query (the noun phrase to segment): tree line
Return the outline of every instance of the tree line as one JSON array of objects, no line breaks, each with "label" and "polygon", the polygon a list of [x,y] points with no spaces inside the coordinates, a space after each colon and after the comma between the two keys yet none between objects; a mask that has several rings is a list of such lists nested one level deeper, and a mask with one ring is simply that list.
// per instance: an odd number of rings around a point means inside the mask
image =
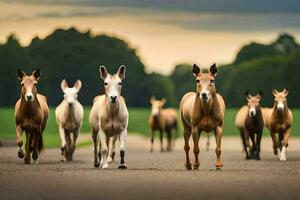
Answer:
[{"label": "tree line", "polygon": [[[20,96],[20,85],[16,76],[16,72],[19,68],[30,74],[36,68],[40,69],[42,74],[38,88],[39,92],[46,95],[50,105],[57,105],[62,98],[62,93],[60,89],[60,82],[65,77],[71,86],[79,77],[84,84],[78,98],[84,105],[91,105],[94,96],[103,93],[103,84],[99,77],[98,68],[100,64],[105,65],[111,73],[115,73],[120,65],[124,64],[127,68],[126,77],[122,91],[128,105],[132,107],[149,107],[149,99],[153,95],[159,98],[166,97],[168,101],[168,105],[178,107],[179,102],[184,93],[195,90],[195,84],[191,69],[192,64],[178,64],[169,76],[164,76],[156,73],[146,74],[144,65],[137,54],[137,50],[132,48],[127,42],[115,37],[104,35],[92,35],[90,31],[80,32],[74,28],[66,29],[57,29],[44,39],[34,38],[28,46],[22,47],[18,40],[13,34],[8,37],[6,42],[0,45],[0,106],[12,106]],[[224,96],[227,106],[232,107],[240,106],[245,102],[244,93],[249,89],[254,93],[262,89],[265,93],[263,103],[270,106],[273,100],[271,93],[273,88],[281,89],[285,87],[290,89],[289,106],[299,106],[299,92],[297,95],[297,75],[299,71],[299,62],[300,51],[299,46],[291,35],[281,34],[277,40],[268,45],[253,43],[241,48],[234,62],[228,65],[220,66],[216,83],[218,92]]]}]

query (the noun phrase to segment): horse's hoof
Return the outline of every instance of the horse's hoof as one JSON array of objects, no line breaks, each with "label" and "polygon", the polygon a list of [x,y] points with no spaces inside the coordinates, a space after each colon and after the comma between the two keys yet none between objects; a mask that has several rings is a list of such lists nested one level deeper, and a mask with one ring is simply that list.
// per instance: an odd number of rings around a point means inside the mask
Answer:
[{"label": "horse's hoof", "polygon": [[34,150],[32,154],[32,159],[35,160],[38,158],[38,155]]},{"label": "horse's hoof", "polygon": [[186,169],[188,170],[192,170],[192,168],[191,164],[185,164]]},{"label": "horse's hoof", "polygon": [[108,164],[106,163],[102,165],[101,169],[107,169],[108,168]]},{"label": "horse's hoof", "polygon": [[37,165],[38,163],[39,165],[39,161],[37,160],[33,160],[33,163]]},{"label": "horse's hoof", "polygon": [[100,164],[98,161],[98,163],[94,163],[94,167],[97,168],[101,165]]},{"label": "horse's hoof", "polygon": [[25,155],[23,151],[22,150],[20,151],[19,149],[18,153],[18,157],[21,159],[24,158]]},{"label": "horse's hoof", "polygon": [[216,167],[216,171],[221,171],[222,167]]},{"label": "horse's hoof", "polygon": [[125,170],[123,169],[127,169],[127,166],[124,164],[120,164],[118,167],[118,169]]}]

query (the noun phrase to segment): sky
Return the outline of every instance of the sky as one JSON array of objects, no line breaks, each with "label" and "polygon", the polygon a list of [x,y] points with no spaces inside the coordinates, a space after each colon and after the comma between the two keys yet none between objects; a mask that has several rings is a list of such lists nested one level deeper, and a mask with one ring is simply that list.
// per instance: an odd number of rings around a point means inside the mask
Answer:
[{"label": "sky", "polygon": [[82,31],[91,30],[92,34],[106,34],[116,36],[129,42],[131,47],[138,49],[138,53],[146,67],[147,72],[157,72],[163,74],[169,74],[177,63],[196,63],[201,66],[208,67],[213,63],[224,64],[232,62],[241,47],[253,41],[264,43],[269,43],[276,39],[279,33],[288,32],[292,34],[299,40],[300,36],[300,2],[293,0],[259,0],[248,1],[242,0],[237,5],[235,0],[219,0],[203,1],[189,0],[185,1],[177,0],[154,0],[150,1],[142,0],[60,0],[27,0],[0,0],[0,42],[4,42],[9,34],[15,33],[22,45],[28,45],[33,37],[38,36],[43,39],[57,28],[66,28],[75,27]]}]

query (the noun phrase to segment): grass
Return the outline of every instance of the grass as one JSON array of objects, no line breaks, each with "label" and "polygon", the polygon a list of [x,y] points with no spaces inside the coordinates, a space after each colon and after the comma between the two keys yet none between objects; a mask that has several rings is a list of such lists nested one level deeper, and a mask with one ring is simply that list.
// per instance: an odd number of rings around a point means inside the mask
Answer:
[{"label": "grass", "polygon": [[[135,133],[140,134],[146,137],[150,136],[149,135],[149,130],[148,121],[150,110],[145,108],[129,108],[129,125],[128,130],[129,134]],[[1,126],[0,139],[15,139],[14,109],[11,107],[4,108],[0,108],[0,124]],[[44,135],[44,140],[45,146],[50,147],[55,147],[59,146],[60,141],[59,136],[58,129],[55,118],[54,112],[54,108],[50,108],[50,115]],[[234,125],[234,121],[236,113],[238,109],[227,109],[225,115],[224,136],[237,136],[239,135],[238,131]],[[300,109],[293,109],[294,119],[294,123],[292,131],[292,136],[299,136],[298,132],[300,131],[300,124],[298,123],[300,120]],[[81,131],[82,134],[90,134],[90,129],[88,119],[90,108],[85,106],[85,113],[83,125]],[[85,141],[78,146],[86,146],[91,143]],[[179,132],[178,135],[181,136],[182,134],[182,127],[180,122]],[[264,136],[269,136],[268,131],[264,130]]]}]

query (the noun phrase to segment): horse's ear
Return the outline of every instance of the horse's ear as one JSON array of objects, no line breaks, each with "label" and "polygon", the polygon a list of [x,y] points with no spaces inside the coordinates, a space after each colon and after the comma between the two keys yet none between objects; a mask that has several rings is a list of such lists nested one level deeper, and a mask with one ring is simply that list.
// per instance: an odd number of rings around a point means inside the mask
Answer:
[{"label": "horse's ear", "polygon": [[168,101],[166,100],[168,99],[164,98],[162,99],[161,100],[161,104],[162,106]]},{"label": "horse's ear", "polygon": [[82,82],[78,79],[77,79],[73,87],[79,92],[82,86]]},{"label": "horse's ear", "polygon": [[201,71],[200,67],[199,67],[195,64],[194,63],[192,71],[194,76],[197,77],[199,73],[200,75]]},{"label": "horse's ear", "polygon": [[261,100],[263,96],[263,91],[261,89],[259,92],[258,90],[258,95]]},{"label": "horse's ear", "polygon": [[121,65],[118,70],[117,74],[121,80],[125,79],[125,77],[126,67],[123,65]]},{"label": "horse's ear", "polygon": [[210,67],[209,71],[210,75],[215,76],[217,75],[217,67],[215,63]]},{"label": "horse's ear", "polygon": [[248,89],[245,93],[245,95],[247,99],[248,100],[251,96],[250,91]]},{"label": "horse's ear", "polygon": [[34,76],[36,80],[39,80],[41,74],[39,69],[35,69],[37,70],[33,71],[32,75]]},{"label": "horse's ear", "polygon": [[17,75],[18,78],[21,82],[22,80],[22,78],[27,74],[25,72],[19,69],[18,68]]},{"label": "horse's ear", "polygon": [[150,100],[150,102],[152,105],[155,100],[155,96],[152,96]]},{"label": "horse's ear", "polygon": [[285,96],[288,96],[289,92],[289,91],[286,87],[284,90]]},{"label": "horse's ear", "polygon": [[272,92],[273,96],[277,96],[275,95],[279,92],[275,89],[274,88]]},{"label": "horse's ear", "polygon": [[68,88],[68,85],[65,79],[63,79],[60,86],[63,92],[66,88]]},{"label": "horse's ear", "polygon": [[107,79],[105,78],[109,75],[108,74],[107,70],[105,66],[101,65],[99,68],[100,76],[100,78],[104,80],[105,79]]}]

